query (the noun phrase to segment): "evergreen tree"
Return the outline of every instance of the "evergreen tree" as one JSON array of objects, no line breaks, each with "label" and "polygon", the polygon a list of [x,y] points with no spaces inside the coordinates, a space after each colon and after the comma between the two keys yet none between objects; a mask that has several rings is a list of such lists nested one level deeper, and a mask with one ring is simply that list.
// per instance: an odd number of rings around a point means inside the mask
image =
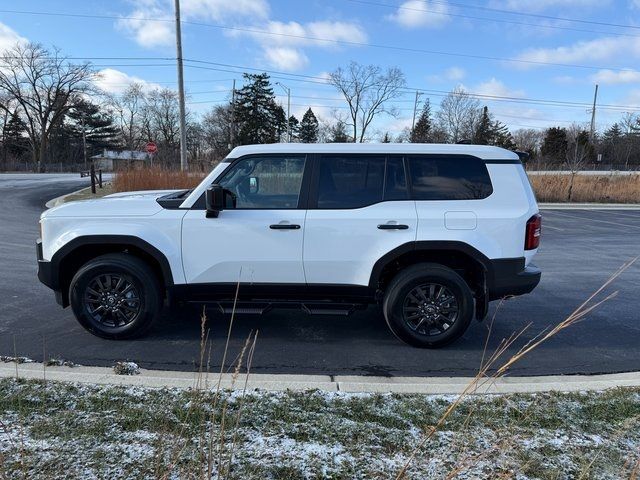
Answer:
[{"label": "evergreen tree", "polygon": [[428,99],[416,123],[414,128],[411,132],[409,139],[410,143],[428,143],[432,141],[432,123],[430,105]]},{"label": "evergreen tree", "polygon": [[113,120],[108,114],[101,110],[99,106],[89,101],[81,100],[69,111],[68,116],[72,123],[71,125],[65,125],[62,130],[62,134],[66,134],[74,138],[79,142],[82,142],[83,132],[86,140],[87,150],[87,156],[89,157],[98,153],[106,148],[112,148],[118,146],[119,131]]},{"label": "evergreen tree", "polygon": [[559,127],[551,127],[546,130],[541,149],[541,154],[549,159],[561,162],[565,160],[567,153],[568,140],[567,139],[567,133],[566,129]]},{"label": "evergreen tree", "polygon": [[260,74],[244,74],[245,85],[236,92],[235,113],[237,124],[236,142],[240,145],[253,144],[275,143],[286,130],[286,116],[282,107],[276,104],[273,90],[270,84],[268,73]]},{"label": "evergreen tree", "polygon": [[389,134],[389,132],[385,132],[382,139],[381,138],[381,143],[391,143],[391,138]]},{"label": "evergreen tree", "polygon": [[309,108],[305,113],[303,117],[300,125],[299,140],[304,143],[315,143],[318,141],[319,127],[319,123],[316,117],[311,108]]},{"label": "evergreen tree", "polygon": [[491,124],[491,139],[490,144],[496,146],[504,148],[510,150],[515,150],[517,147],[513,138],[507,126],[498,120],[497,120]]},{"label": "evergreen tree", "polygon": [[5,151],[14,157],[18,158],[29,151],[30,148],[27,129],[26,125],[17,112],[17,110],[14,110],[4,128],[3,135],[3,140]]},{"label": "evergreen tree", "polygon": [[300,123],[297,118],[293,115],[292,114],[289,118],[289,125],[291,136],[291,141],[293,142],[297,141],[299,137],[300,127]]},{"label": "evergreen tree", "polygon": [[347,143],[352,141],[352,137],[347,133],[347,127],[344,121],[338,120],[335,125],[331,129],[331,139],[328,141],[331,143]]},{"label": "evergreen tree", "polygon": [[474,133],[473,140],[473,144],[484,145],[491,145],[493,138],[493,122],[488,110],[488,106],[484,106],[477,126]]}]

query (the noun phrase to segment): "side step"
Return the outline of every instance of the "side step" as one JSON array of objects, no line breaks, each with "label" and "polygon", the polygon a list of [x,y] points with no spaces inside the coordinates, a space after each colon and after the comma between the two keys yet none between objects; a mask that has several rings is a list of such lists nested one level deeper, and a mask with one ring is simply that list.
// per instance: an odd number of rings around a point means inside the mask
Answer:
[{"label": "side step", "polygon": [[347,304],[329,303],[325,304],[319,303],[303,303],[301,306],[303,311],[311,315],[326,315],[347,316],[353,313],[359,306],[355,304]]},{"label": "side step", "polygon": [[[310,315],[323,315],[346,316],[351,315],[355,310],[366,308],[366,305],[344,303],[314,302],[238,302],[235,306],[235,314],[244,314],[261,315],[268,312],[273,308],[302,309],[302,311]],[[215,302],[222,314],[232,314],[234,311],[234,303],[230,301]]]},{"label": "side step", "polygon": [[[239,302],[235,305],[235,314],[250,314],[261,315],[269,311],[272,307],[272,305],[268,303],[254,303],[248,302],[243,303]],[[234,306],[233,302],[219,302],[218,307],[223,314],[232,314],[234,311]]]}]

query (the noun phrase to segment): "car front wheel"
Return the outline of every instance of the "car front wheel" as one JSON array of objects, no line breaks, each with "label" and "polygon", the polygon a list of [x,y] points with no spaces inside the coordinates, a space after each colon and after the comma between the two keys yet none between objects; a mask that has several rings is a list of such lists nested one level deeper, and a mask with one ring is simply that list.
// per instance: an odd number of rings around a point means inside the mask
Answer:
[{"label": "car front wheel", "polygon": [[96,336],[112,339],[125,339],[141,336],[148,330],[159,315],[162,307],[161,287],[151,268],[143,261],[131,255],[118,253],[102,255],[83,265],[73,277],[70,287],[70,302],[74,313],[79,323]]}]

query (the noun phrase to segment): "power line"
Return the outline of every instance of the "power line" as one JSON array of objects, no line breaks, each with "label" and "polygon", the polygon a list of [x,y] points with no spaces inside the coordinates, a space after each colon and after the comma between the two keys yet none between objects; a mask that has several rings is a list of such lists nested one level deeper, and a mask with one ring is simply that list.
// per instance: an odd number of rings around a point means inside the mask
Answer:
[{"label": "power line", "polygon": [[[329,82],[323,77],[285,72],[259,68],[193,59],[184,58],[185,67],[236,74],[243,74],[248,70],[269,73],[271,78],[326,86],[330,86]],[[483,94],[471,92],[463,92],[469,96],[481,100],[545,106],[552,106],[572,108],[591,108],[591,103],[519,97]],[[79,60],[129,60],[133,61],[148,60],[166,60],[166,57],[83,57],[76,56],[65,58]],[[448,91],[409,87],[402,88],[403,93],[410,93],[414,94],[416,90],[431,96],[444,97],[452,93]],[[159,64],[153,63],[126,63],[124,64],[99,64],[94,66],[110,67],[117,66],[121,67],[140,66],[175,67],[174,63]],[[630,106],[611,104],[597,104],[598,108],[621,111],[640,111],[640,106]],[[3,57],[7,58],[19,58],[17,57]]]},{"label": "power line", "polygon": [[[534,65],[538,65],[595,70],[606,69],[616,71],[624,71],[628,69],[618,67],[598,66],[552,62],[547,62],[514,58],[497,57],[465,53],[441,51],[381,44],[332,39],[303,35],[290,34],[281,32],[275,32],[253,28],[238,27],[200,22],[183,21],[181,23],[225,30],[238,31],[255,34],[293,38],[333,44],[355,46],[433,55],[496,61]],[[0,10],[0,13],[6,13],[54,16],[124,20],[128,20],[168,22],[172,20],[147,17],[133,17],[85,14],[7,10]]]},{"label": "power line", "polygon": [[[483,94],[468,92],[464,93],[470,96],[479,99],[501,101],[539,105],[561,106],[575,108],[591,108],[591,103],[529,98]],[[320,77],[298,74],[292,74],[284,72],[213,62],[198,60],[199,64],[213,65],[244,70],[251,70],[274,74],[279,76],[272,76],[272,78],[279,78],[301,82],[328,85],[327,79]],[[401,91],[415,93],[416,90],[434,96],[446,96],[452,93],[447,91],[410,87],[405,87]],[[599,104],[598,107],[608,109],[616,109],[624,111],[640,110],[640,106],[630,106],[610,104]],[[234,72],[233,70],[220,69],[201,65],[192,65],[188,64],[189,67],[207,70]],[[185,59],[186,63],[194,60]]]},{"label": "power line", "polygon": [[621,32],[614,32],[594,30],[563,26],[535,23],[530,23],[514,20],[474,16],[470,15],[447,12],[429,9],[410,7],[406,7],[402,5],[397,5],[365,0],[346,0],[351,2],[365,5],[378,6],[394,9],[428,13],[443,16],[468,19],[482,21],[511,24],[515,25],[549,29],[580,32],[587,33],[631,37],[640,37],[640,35]]},{"label": "power line", "polygon": [[[622,24],[588,20],[539,14],[489,7],[478,5],[467,4],[438,0],[431,0],[431,3],[448,6],[454,6],[462,8],[481,10],[505,14],[538,18],[548,20],[552,20],[586,24],[619,28],[640,29],[640,26],[628,24]],[[393,7],[406,10],[422,11],[414,7],[408,7],[400,5],[390,5]],[[367,3],[367,2],[359,0],[346,0],[355,3]]]}]

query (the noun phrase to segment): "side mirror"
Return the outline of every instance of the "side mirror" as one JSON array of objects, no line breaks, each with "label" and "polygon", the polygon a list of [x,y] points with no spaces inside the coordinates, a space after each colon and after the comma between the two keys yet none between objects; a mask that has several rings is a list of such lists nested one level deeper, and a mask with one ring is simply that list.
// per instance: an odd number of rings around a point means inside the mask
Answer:
[{"label": "side mirror", "polygon": [[217,218],[220,211],[224,210],[225,202],[225,195],[224,188],[219,185],[213,185],[207,189],[205,194],[206,202],[206,218]]}]

